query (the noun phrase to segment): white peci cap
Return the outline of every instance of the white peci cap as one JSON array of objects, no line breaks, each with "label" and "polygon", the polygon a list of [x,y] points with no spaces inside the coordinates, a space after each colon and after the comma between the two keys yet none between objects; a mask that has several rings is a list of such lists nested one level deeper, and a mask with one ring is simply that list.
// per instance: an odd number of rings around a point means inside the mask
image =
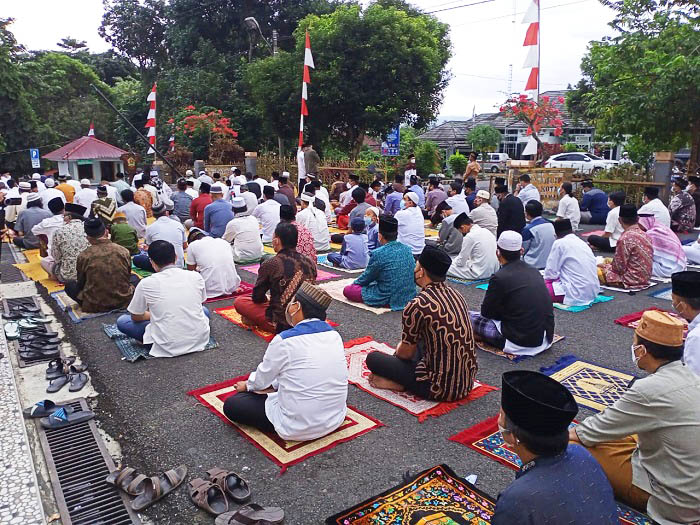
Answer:
[{"label": "white peci cap", "polygon": [[407,197],[415,204],[418,205],[419,201],[419,199],[418,195],[414,192],[408,192],[404,195]]},{"label": "white peci cap", "polygon": [[91,185],[91,183],[89,179],[81,179],[80,182],[81,185]]},{"label": "white peci cap", "polygon": [[488,191],[484,190],[479,190],[476,196],[483,199],[488,200],[490,200],[490,195]]},{"label": "white peci cap", "polygon": [[511,230],[507,230],[502,232],[497,241],[497,246],[502,249],[508,251],[519,251],[522,247],[522,237],[520,233]]}]

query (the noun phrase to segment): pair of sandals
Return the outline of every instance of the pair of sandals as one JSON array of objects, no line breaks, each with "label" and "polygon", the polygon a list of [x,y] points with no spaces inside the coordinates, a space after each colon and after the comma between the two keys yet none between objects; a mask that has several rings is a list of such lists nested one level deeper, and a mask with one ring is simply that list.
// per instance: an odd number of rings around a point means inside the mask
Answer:
[{"label": "pair of sandals", "polygon": [[86,365],[80,364],[73,364],[76,358],[69,358],[65,360],[60,359],[54,359],[49,363],[46,374],[49,383],[46,389],[47,393],[55,393],[61,390],[67,384],[69,384],[69,392],[78,392],[86,385],[89,380],[89,376],[85,372],[87,369]]},{"label": "pair of sandals", "polygon": [[35,419],[39,418],[41,426],[46,429],[55,429],[87,421],[95,417],[94,412],[87,410],[81,410],[75,411],[68,405],[59,405],[48,399],[37,402],[33,406],[23,409],[23,417],[30,419]]},{"label": "pair of sandals", "polygon": [[105,480],[108,484],[112,485],[134,497],[131,503],[132,509],[137,512],[141,512],[177,489],[184,481],[188,471],[186,464],[181,466],[171,469],[149,478],[130,467],[119,468],[109,474]]},{"label": "pair of sandals", "polygon": [[25,360],[53,359],[60,356],[60,346],[61,340],[58,336],[57,332],[44,332],[22,333],[19,339],[19,350],[20,356]]}]

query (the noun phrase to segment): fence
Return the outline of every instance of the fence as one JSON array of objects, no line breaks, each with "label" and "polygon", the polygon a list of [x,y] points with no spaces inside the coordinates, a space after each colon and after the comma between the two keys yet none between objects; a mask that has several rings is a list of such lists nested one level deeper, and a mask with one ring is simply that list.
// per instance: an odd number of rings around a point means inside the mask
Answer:
[{"label": "fence", "polygon": [[530,175],[532,184],[538,189],[542,203],[550,202],[559,200],[559,188],[564,181],[573,181],[574,174],[576,170],[571,168],[510,168],[507,175],[497,174],[490,176],[489,192],[493,193],[496,178],[505,178],[509,188],[513,188],[522,172]]}]

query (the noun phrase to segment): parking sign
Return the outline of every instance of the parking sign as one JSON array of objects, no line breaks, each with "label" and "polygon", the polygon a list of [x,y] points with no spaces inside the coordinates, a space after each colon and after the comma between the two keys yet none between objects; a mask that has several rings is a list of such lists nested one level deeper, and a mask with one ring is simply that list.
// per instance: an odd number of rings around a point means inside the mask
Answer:
[{"label": "parking sign", "polygon": [[31,149],[30,150],[30,155],[32,166],[32,168],[40,168],[41,164],[40,162],[39,149],[33,148]]}]

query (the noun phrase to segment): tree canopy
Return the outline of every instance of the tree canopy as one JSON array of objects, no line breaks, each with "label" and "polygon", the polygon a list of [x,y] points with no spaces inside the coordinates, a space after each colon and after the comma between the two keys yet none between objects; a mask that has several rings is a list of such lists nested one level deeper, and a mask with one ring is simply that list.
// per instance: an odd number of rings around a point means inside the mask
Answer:
[{"label": "tree canopy", "polygon": [[467,135],[467,142],[471,144],[476,151],[494,151],[500,144],[502,136],[500,132],[493,126],[486,124],[480,124],[471,129]]}]

